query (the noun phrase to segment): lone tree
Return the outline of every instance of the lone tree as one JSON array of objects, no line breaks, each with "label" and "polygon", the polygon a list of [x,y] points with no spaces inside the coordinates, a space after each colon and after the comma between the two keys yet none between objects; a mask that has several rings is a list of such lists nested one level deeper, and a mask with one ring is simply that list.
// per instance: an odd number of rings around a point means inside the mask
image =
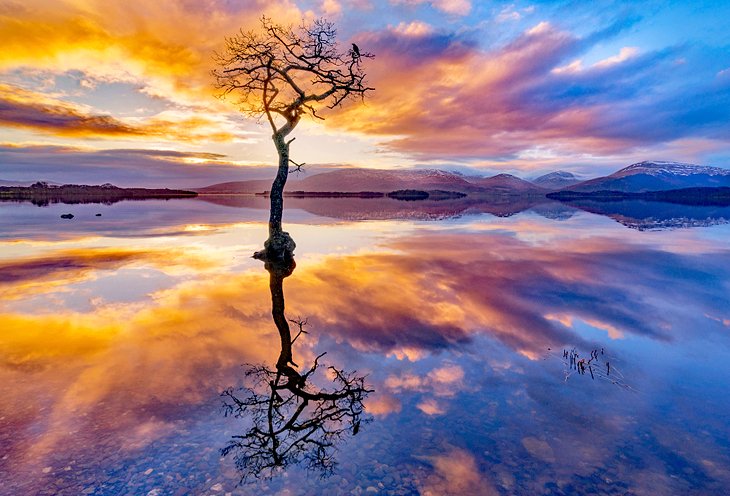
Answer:
[{"label": "lone tree", "polygon": [[290,159],[289,148],[294,138],[288,138],[303,116],[308,115],[317,119],[323,119],[318,112],[324,108],[332,109],[352,98],[364,99],[367,92],[374,89],[367,86],[361,64],[363,59],[375,57],[353,44],[349,50],[341,50],[336,40],[336,30],[333,23],[320,19],[294,28],[273,23],[268,17],[262,17],[260,30],[243,32],[226,39],[225,51],[214,56],[218,67],[213,73],[221,97],[235,96],[242,112],[258,118],[265,116],[273,132],[272,137],[278,153],[278,171],[271,188],[270,202],[269,238],[265,246],[272,255],[293,250],[293,240],[282,231],[283,191],[291,166],[300,171],[302,165]]}]

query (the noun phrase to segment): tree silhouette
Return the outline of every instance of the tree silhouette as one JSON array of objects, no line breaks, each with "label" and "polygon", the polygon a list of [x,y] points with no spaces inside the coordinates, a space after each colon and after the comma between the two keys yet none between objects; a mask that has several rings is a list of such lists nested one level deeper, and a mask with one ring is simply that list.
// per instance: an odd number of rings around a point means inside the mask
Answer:
[{"label": "tree silhouette", "polygon": [[[372,390],[365,385],[365,377],[329,366],[325,369],[319,363],[325,352],[316,357],[308,370],[299,372],[293,358],[292,347],[299,337],[307,333],[304,328],[308,322],[300,320],[288,320],[285,316],[285,304],[282,281],[293,272],[295,265],[292,252],[283,257],[266,258],[266,251],[257,253],[257,258],[262,258],[270,275],[270,287],[272,299],[272,315],[281,339],[281,350],[274,370],[264,364],[250,365],[246,371],[247,385],[238,389],[230,388],[222,392],[224,414],[248,420],[251,427],[243,434],[234,436],[221,451],[224,456],[232,453],[243,483],[250,478],[270,478],[278,471],[292,464],[302,464],[308,469],[320,472],[322,476],[330,475],[336,465],[335,452],[338,441],[349,431],[354,435],[358,433],[361,424],[370,421],[364,414],[363,401]],[[299,331],[292,339],[289,323],[294,323]],[[324,389],[316,384],[329,381],[330,386]]]},{"label": "tree silhouette", "polygon": [[336,29],[332,23],[322,19],[294,28],[273,23],[269,18],[262,17],[260,30],[241,33],[226,39],[225,51],[214,56],[219,69],[212,71],[222,98],[234,94],[242,112],[260,118],[265,116],[273,132],[272,136],[278,155],[278,171],[271,188],[270,201],[269,237],[266,247],[276,251],[292,248],[291,239],[281,228],[283,208],[283,191],[291,166],[300,171],[302,165],[290,159],[289,148],[294,138],[288,138],[303,116],[308,115],[314,118],[324,119],[318,112],[324,108],[335,108],[351,98],[364,98],[366,93],[374,89],[367,86],[361,65],[362,59],[373,58],[372,54],[362,51],[354,45],[348,51],[341,51],[336,40]]}]

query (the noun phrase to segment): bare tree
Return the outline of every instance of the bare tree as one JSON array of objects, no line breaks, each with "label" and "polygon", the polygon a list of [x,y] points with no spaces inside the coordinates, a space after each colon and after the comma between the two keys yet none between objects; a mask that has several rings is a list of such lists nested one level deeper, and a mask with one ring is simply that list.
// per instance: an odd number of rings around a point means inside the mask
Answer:
[{"label": "bare tree", "polygon": [[303,116],[308,115],[314,118],[323,119],[318,112],[323,108],[335,108],[351,98],[364,98],[366,93],[374,89],[367,86],[361,64],[364,58],[373,58],[372,54],[361,51],[354,43],[349,50],[341,51],[336,40],[336,29],[332,23],[322,19],[294,28],[276,24],[263,16],[260,30],[241,32],[226,40],[225,51],[215,56],[219,68],[213,71],[221,97],[235,95],[240,108],[244,113],[261,118],[265,116],[273,132],[272,137],[278,153],[278,171],[272,185],[270,194],[271,206],[267,247],[280,252],[289,248],[292,240],[282,231],[283,191],[291,166],[300,171],[302,165],[290,159],[289,148],[294,138],[288,138]]},{"label": "bare tree", "polygon": [[[308,370],[299,372],[293,357],[293,344],[305,333],[307,322],[302,320],[289,320],[284,316],[285,304],[282,281],[294,271],[295,263],[291,255],[284,258],[266,259],[265,266],[270,274],[270,287],[272,299],[272,315],[281,339],[281,348],[275,369],[271,369],[264,364],[250,365],[246,372],[247,385],[238,389],[229,388],[222,392],[224,413],[248,420],[252,426],[243,434],[234,436],[221,451],[224,456],[232,453],[243,483],[250,478],[270,478],[279,470],[293,464],[302,464],[308,469],[318,471],[324,476],[329,475],[336,465],[335,453],[338,442],[347,431],[357,435],[362,423],[370,421],[364,413],[363,401],[372,390],[365,385],[365,377],[343,371],[332,366],[326,368],[329,378],[322,377],[320,362],[325,353],[318,355]],[[295,324],[298,331],[293,339],[289,323]],[[330,385],[326,388],[317,386],[328,379]]]}]

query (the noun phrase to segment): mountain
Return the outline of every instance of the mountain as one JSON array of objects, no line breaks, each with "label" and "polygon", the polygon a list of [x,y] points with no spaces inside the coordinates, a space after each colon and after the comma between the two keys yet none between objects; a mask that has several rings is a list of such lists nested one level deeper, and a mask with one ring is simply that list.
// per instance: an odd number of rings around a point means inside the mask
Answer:
[{"label": "mountain", "polygon": [[387,192],[406,189],[456,191],[463,192],[474,191],[476,188],[461,176],[450,172],[432,169],[418,170],[396,170],[356,169],[341,169],[314,175],[302,179],[295,187],[287,188],[292,191],[296,190],[309,191],[336,191],[343,192],[372,191]]},{"label": "mountain", "polygon": [[510,174],[501,173],[494,176],[483,178],[478,178],[468,177],[469,182],[478,187],[491,193],[502,194],[544,194],[546,190],[529,182]]},{"label": "mountain", "polygon": [[631,165],[608,176],[593,179],[570,186],[564,190],[580,192],[615,191],[630,193],[640,193],[650,191],[659,191],[703,187],[730,187],[730,170],[716,167],[709,167],[677,162],[655,161],[646,161]]},{"label": "mountain", "polygon": [[[478,187],[465,180],[462,176],[454,173],[432,169],[424,170],[397,170],[353,169],[340,169],[312,175],[302,179],[290,178],[286,186],[286,191],[327,192],[353,192],[372,191],[385,193],[398,190],[409,189],[453,191],[463,192],[478,191]],[[251,180],[234,182],[222,183],[196,189],[199,193],[208,194],[214,194],[257,193],[270,190],[272,180]]]},{"label": "mountain", "polygon": [[532,183],[542,188],[553,190],[561,189],[581,182],[581,179],[572,173],[565,171],[555,171],[538,177],[531,180]]},{"label": "mountain", "polygon": [[[250,194],[259,193],[270,190],[273,178],[272,179],[258,180],[236,181],[221,183],[195,189],[193,190],[201,194]],[[291,191],[291,185],[299,181],[289,178],[286,189]]]},{"label": "mountain", "polygon": [[[500,174],[490,177],[463,176],[457,173],[433,169],[425,169],[391,170],[350,168],[315,174],[299,180],[293,178],[286,184],[286,191],[291,192],[299,191],[306,192],[378,192],[387,193],[400,190],[410,190],[456,192],[477,195],[499,196],[542,195],[549,191],[510,174]],[[270,189],[271,182],[266,180],[253,180],[236,182],[222,183],[196,189],[201,194],[212,194],[259,193]]]}]

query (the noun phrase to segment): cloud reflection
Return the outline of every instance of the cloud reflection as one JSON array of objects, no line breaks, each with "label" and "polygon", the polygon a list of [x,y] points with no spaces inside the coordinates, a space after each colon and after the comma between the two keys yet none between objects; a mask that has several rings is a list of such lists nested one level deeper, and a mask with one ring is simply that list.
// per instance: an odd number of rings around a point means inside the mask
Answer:
[{"label": "cloud reflection", "polygon": [[[474,386],[473,343],[493,342],[532,359],[542,357],[547,347],[571,344],[586,347],[615,338],[638,336],[657,341],[682,340],[700,326],[725,332],[723,308],[727,308],[730,252],[718,249],[710,257],[692,253],[674,253],[621,240],[597,237],[534,244],[499,231],[453,231],[409,234],[355,254],[308,260],[287,283],[287,305],[292,315],[307,316],[312,324],[311,346],[325,347],[327,341],[339,342],[330,358],[335,365],[354,360],[373,371],[371,377],[379,393],[367,410],[383,419],[394,417],[388,413],[420,411],[435,422],[454,414],[454,399],[468,395]],[[57,449],[70,457],[89,449],[99,453],[140,450],[177,430],[237,377],[242,362],[270,362],[276,358],[278,335],[270,322],[267,280],[263,273],[246,271],[179,280],[177,285],[137,302],[103,305],[87,313],[68,311],[50,315],[12,313],[6,309],[3,314],[1,379],[14,386],[5,392],[3,430],[12,429],[6,451],[19,471],[46,463]],[[63,253],[7,264],[3,282],[22,298],[34,294],[28,281],[65,278],[75,273],[93,273],[141,262],[151,264],[195,263],[193,259],[165,259],[154,253]],[[435,472],[422,480],[424,490],[448,492],[482,479],[469,457],[453,456],[450,462],[428,459]],[[477,361],[495,370],[488,378],[497,388],[509,369],[512,382],[522,374],[512,355],[483,349]],[[516,406],[529,400],[564,410],[565,417],[579,421],[583,413],[553,402],[537,385],[513,390]],[[539,438],[522,443],[543,456],[547,451]],[[462,466],[475,475],[457,480]],[[311,359],[311,350],[302,350],[306,359]],[[609,430],[611,418],[602,419]]]}]

